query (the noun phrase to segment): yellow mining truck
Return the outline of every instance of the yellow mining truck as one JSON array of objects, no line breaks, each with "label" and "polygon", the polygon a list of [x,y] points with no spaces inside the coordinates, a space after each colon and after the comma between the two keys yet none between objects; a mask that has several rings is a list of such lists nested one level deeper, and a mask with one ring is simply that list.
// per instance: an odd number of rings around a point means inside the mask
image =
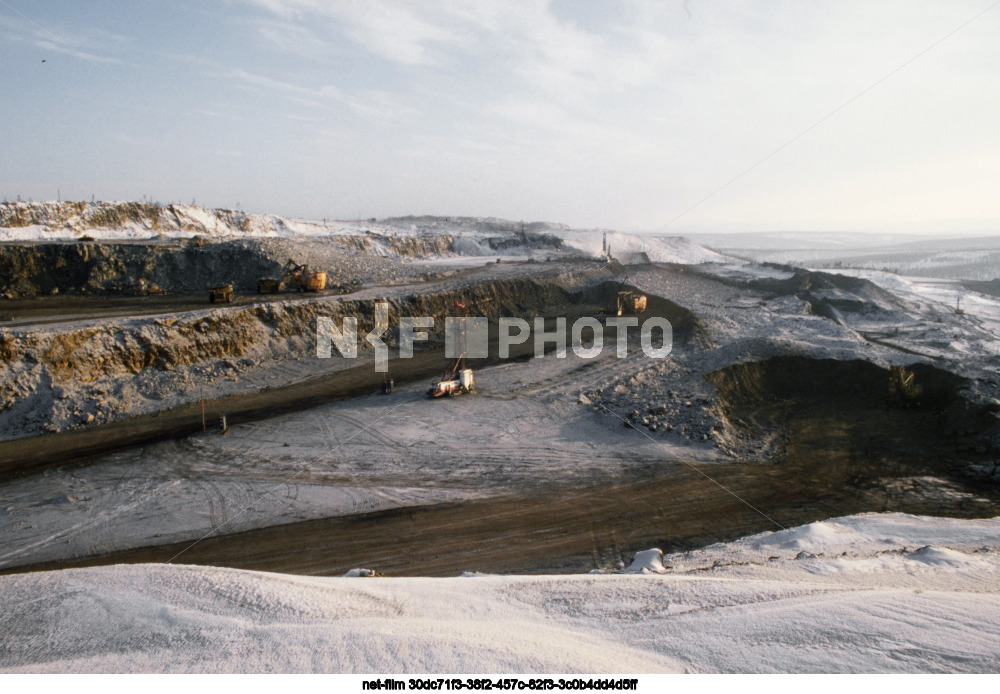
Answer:
[{"label": "yellow mining truck", "polygon": [[209,288],[209,303],[228,303],[232,302],[234,294],[233,291],[233,286],[229,284]]}]

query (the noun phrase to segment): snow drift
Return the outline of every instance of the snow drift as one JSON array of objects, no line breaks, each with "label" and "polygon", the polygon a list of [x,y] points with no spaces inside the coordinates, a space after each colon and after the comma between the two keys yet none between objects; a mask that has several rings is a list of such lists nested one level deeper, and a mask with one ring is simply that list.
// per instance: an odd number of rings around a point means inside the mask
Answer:
[{"label": "snow drift", "polygon": [[[4,671],[55,672],[532,672],[995,672],[1000,658],[1000,592],[995,577],[1000,564],[1000,520],[951,520],[893,514],[864,514],[756,536],[664,558],[663,575],[484,576],[472,578],[318,578],[201,567],[164,565],[116,566],[0,577],[4,641],[0,661]],[[638,564],[658,569],[659,553],[640,553]]]}]

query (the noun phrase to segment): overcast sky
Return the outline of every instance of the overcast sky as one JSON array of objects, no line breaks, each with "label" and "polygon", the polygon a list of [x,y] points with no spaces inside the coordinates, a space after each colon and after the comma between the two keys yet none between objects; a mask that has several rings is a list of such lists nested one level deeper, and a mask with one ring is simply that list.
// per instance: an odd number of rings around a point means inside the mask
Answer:
[{"label": "overcast sky", "polygon": [[[993,1],[622,1],[462,0],[451,2],[384,0],[0,0],[0,77],[2,81],[0,195],[9,199],[142,199],[189,203],[312,218],[351,218],[414,214],[493,216],[632,230],[694,231],[817,230],[966,233],[1000,230],[1000,7],[993,8],[867,92],[860,93],[990,6]],[[856,96],[846,107],[678,220],[678,215]]]}]

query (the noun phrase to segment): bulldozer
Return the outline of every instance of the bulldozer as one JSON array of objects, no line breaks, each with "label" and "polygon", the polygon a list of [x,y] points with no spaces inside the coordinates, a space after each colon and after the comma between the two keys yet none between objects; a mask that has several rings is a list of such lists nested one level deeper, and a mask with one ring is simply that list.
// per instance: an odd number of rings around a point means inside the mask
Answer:
[{"label": "bulldozer", "polygon": [[615,315],[618,316],[634,316],[643,313],[647,307],[647,296],[623,288],[628,280],[627,276],[620,284],[616,293],[616,304],[612,308],[605,307],[600,309],[599,314],[601,316]]},{"label": "bulldozer", "polygon": [[305,264],[298,264],[293,259],[289,259],[283,268],[280,278],[262,278],[258,280],[258,293],[265,294],[278,293],[289,287],[301,292],[317,292],[322,290],[326,287],[327,275],[326,271],[310,271],[309,266]]}]

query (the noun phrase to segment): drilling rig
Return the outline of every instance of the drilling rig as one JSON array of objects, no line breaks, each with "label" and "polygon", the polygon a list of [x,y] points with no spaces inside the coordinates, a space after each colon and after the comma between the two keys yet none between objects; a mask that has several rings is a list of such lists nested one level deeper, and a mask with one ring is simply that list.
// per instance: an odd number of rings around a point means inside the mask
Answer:
[{"label": "drilling rig", "polygon": [[459,349],[459,354],[450,370],[446,372],[442,378],[432,383],[431,387],[427,392],[428,397],[433,399],[447,396],[451,397],[475,391],[473,371],[467,367],[466,360],[467,349],[465,323],[464,318],[467,317],[466,304],[457,300],[453,305],[454,314],[460,318]]}]

